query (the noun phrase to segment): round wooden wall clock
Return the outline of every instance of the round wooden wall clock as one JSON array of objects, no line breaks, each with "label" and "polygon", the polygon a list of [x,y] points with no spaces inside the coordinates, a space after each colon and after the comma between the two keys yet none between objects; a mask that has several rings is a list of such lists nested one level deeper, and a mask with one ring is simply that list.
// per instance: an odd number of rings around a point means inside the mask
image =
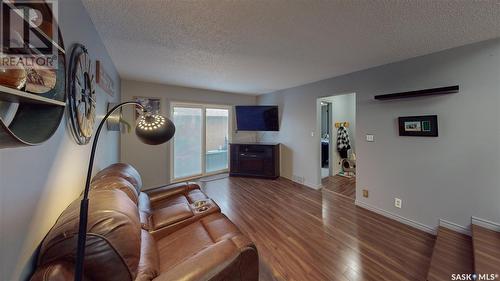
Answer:
[{"label": "round wooden wall clock", "polygon": [[71,124],[72,132],[78,144],[83,145],[88,143],[91,138],[95,121],[96,109],[95,76],[93,72],[92,62],[85,47],[80,44],[76,44],[73,49],[70,60],[68,83],[69,87],[68,91],[69,99],[69,117]]}]

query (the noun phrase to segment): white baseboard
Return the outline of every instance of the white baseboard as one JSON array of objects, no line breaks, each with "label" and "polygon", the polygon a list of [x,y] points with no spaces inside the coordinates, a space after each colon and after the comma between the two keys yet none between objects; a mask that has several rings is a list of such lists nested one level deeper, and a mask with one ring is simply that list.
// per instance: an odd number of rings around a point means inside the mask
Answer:
[{"label": "white baseboard", "polygon": [[296,181],[295,181],[292,179],[286,176],[281,175],[281,177],[285,178],[295,183],[303,185],[312,189],[318,190],[321,189],[322,186],[320,185],[316,185],[311,183],[307,181],[303,182],[303,183]]},{"label": "white baseboard", "polygon": [[498,223],[476,217],[473,216],[471,219],[471,223],[494,231],[500,232],[500,224]]},{"label": "white baseboard", "polygon": [[322,187],[321,185],[317,185],[307,182],[305,182],[302,184],[310,188],[317,190],[321,189]]},{"label": "white baseboard", "polygon": [[436,229],[418,222],[412,220],[393,213],[386,211],[374,206],[365,203],[360,201],[356,200],[355,205],[374,212],[381,215],[397,221],[415,228],[434,235],[436,234]]},{"label": "white baseboard", "polygon": [[465,227],[454,223],[446,220],[440,219],[439,221],[439,225],[446,228],[456,232],[461,233],[466,235],[471,236],[471,232],[470,228]]}]

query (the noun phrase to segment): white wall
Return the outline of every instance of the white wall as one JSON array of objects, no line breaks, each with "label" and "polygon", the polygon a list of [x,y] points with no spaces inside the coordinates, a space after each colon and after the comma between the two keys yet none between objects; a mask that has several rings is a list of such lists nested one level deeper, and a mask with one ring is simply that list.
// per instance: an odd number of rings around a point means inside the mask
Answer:
[{"label": "white wall", "polygon": [[[223,105],[249,105],[256,104],[256,96],[236,94],[206,90],[144,82],[124,80],[122,83],[122,101],[132,100],[135,96],[152,97],[157,97],[161,98],[161,113],[170,118],[170,102],[177,102],[200,103]],[[128,134],[122,134],[121,139],[121,161],[132,164],[141,174],[145,189],[154,187],[164,185],[170,182],[170,142],[157,146],[151,146],[143,144],[133,132]],[[233,131],[232,137],[234,141],[247,141],[254,142],[256,139],[256,134],[252,132],[240,132],[236,133]],[[123,115],[126,120],[134,120],[133,113],[133,108],[124,108]],[[233,128],[235,128],[234,115],[233,111]]]},{"label": "white wall", "polygon": [[[30,257],[34,254],[35,250],[64,208],[80,194],[83,188],[89,156],[90,145],[81,146],[77,145],[67,128],[66,115],[54,136],[41,146],[17,148],[9,148],[0,150],[0,253],[1,260],[0,269],[0,280],[23,280],[30,271]],[[113,99],[97,87],[97,122],[104,116],[106,102],[112,100],[116,102],[120,100],[120,79],[110,58],[81,2],[77,0],[59,1],[59,22],[64,42],[67,52],[67,60],[69,60],[71,45],[77,42],[83,43],[88,49],[94,63],[97,58],[104,63],[104,67],[116,83],[118,94]],[[101,136],[95,168],[99,169],[117,161],[119,156],[119,133],[104,130]]]},{"label": "white wall", "polygon": [[[306,184],[314,187],[318,185],[319,153],[315,138],[310,136],[316,125],[316,98],[355,91],[357,112],[356,119],[357,181],[357,203],[412,220],[425,229],[432,229],[436,227],[440,218],[465,226],[469,226],[472,215],[500,223],[499,185],[500,179],[500,40],[496,39],[408,60],[259,96],[258,102],[262,104],[279,104],[282,116],[281,132],[262,134],[261,140],[282,142],[286,148],[282,150],[282,175],[291,178],[292,174],[304,176]],[[437,114],[439,122],[439,138],[398,137],[397,116]],[[453,85],[460,84],[460,94],[390,101],[374,101],[373,95]],[[398,209],[393,206],[394,197],[403,198],[403,209]],[[375,142],[369,143],[364,140],[366,134],[375,134]],[[363,198],[360,191],[364,188],[370,189],[370,198]]]}]

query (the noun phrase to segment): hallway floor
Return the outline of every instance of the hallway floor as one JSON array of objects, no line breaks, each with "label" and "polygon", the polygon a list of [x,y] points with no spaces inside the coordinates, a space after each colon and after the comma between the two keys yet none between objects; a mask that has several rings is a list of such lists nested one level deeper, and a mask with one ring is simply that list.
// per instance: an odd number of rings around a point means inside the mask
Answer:
[{"label": "hallway floor", "polygon": [[355,201],[356,192],[355,188],[356,184],[356,177],[349,178],[338,175],[333,176],[329,176],[322,179],[322,187],[327,190],[334,192],[338,194],[349,198]]}]

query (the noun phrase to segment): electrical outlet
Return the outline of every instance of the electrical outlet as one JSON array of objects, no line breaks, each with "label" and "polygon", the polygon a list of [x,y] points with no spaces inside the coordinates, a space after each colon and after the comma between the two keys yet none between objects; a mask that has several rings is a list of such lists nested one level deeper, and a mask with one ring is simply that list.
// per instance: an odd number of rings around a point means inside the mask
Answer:
[{"label": "electrical outlet", "polygon": [[366,141],[369,142],[374,142],[374,135],[368,134],[366,136]]},{"label": "electrical outlet", "polygon": [[395,198],[395,199],[394,203],[395,207],[400,208],[402,208],[402,200],[399,198]]},{"label": "electrical outlet", "polygon": [[363,197],[368,198],[369,197],[369,193],[367,189],[363,189],[362,193],[363,191],[362,195],[363,193]]}]

